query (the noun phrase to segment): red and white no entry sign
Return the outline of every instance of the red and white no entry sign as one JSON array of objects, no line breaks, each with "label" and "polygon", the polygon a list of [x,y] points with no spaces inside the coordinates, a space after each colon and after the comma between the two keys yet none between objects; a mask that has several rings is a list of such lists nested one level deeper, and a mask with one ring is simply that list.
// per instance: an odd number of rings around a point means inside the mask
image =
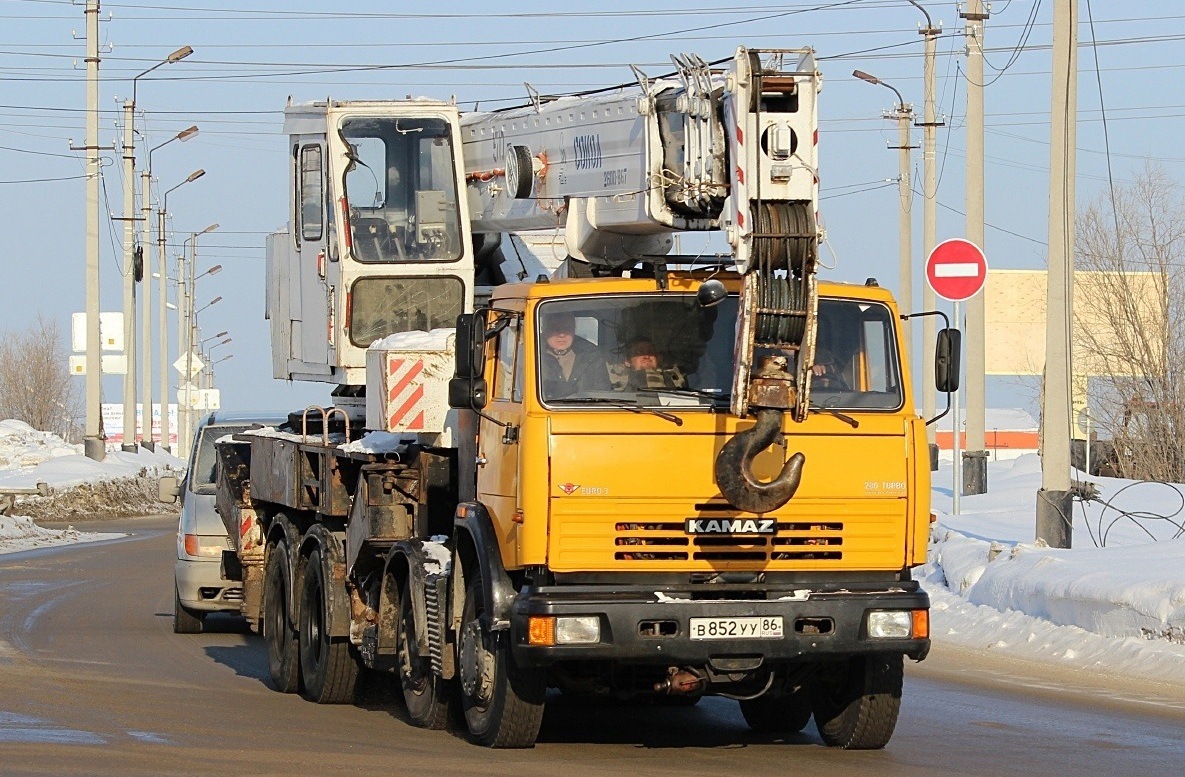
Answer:
[{"label": "red and white no entry sign", "polygon": [[938,244],[929,255],[926,265],[927,281],[936,294],[952,302],[959,302],[969,299],[980,292],[985,282],[988,269],[986,259],[981,249],[973,243],[964,239],[954,238]]}]

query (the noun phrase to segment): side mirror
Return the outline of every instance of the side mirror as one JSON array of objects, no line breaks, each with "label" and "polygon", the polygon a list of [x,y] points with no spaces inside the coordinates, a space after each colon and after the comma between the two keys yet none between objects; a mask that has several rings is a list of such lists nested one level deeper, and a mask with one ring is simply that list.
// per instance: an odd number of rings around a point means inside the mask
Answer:
[{"label": "side mirror", "polygon": [[935,353],[935,384],[938,392],[952,393],[958,390],[960,384],[961,362],[961,331],[951,328],[944,328],[938,332]]},{"label": "side mirror", "polygon": [[486,380],[481,377],[453,377],[448,384],[448,400],[450,408],[459,409],[480,410],[486,406],[488,389]]},{"label": "side mirror", "polygon": [[165,503],[176,503],[180,494],[180,490],[178,478],[174,476],[164,476],[159,479],[158,484],[158,500]]},{"label": "side mirror", "polygon": [[479,313],[458,315],[456,322],[455,378],[469,378],[480,377],[483,368],[485,339],[484,332],[484,317]]}]

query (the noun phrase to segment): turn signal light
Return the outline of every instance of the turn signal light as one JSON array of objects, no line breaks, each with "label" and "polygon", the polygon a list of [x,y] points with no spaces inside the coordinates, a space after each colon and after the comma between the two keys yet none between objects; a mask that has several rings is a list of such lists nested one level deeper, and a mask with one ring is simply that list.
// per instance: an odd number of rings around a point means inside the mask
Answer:
[{"label": "turn signal light", "polygon": [[555,645],[555,618],[550,616],[530,616],[528,623],[528,641],[529,645],[550,646]]},{"label": "turn signal light", "polygon": [[912,635],[914,639],[922,639],[929,638],[929,610],[912,610]]}]

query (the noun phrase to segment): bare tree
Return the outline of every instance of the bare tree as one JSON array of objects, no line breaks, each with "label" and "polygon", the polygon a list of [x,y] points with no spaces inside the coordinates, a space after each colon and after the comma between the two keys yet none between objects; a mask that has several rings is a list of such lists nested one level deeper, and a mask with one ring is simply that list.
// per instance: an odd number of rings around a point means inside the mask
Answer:
[{"label": "bare tree", "polygon": [[1129,186],[1116,187],[1114,198],[1105,193],[1080,214],[1077,224],[1077,267],[1099,272],[1091,279],[1092,290],[1075,301],[1075,316],[1081,324],[1088,317],[1097,325],[1076,327],[1075,362],[1081,357],[1092,363],[1092,374],[1106,376],[1095,379],[1090,390],[1095,425],[1101,437],[1113,440],[1112,465],[1120,476],[1175,482],[1185,481],[1185,460],[1181,438],[1185,430],[1185,207],[1178,184],[1160,168],[1147,163]]},{"label": "bare tree", "polygon": [[78,390],[69,373],[68,358],[60,328],[55,321],[40,314],[25,330],[6,333],[0,344],[0,417],[22,420],[38,430],[53,432],[68,439],[74,434],[77,420],[81,414]]}]

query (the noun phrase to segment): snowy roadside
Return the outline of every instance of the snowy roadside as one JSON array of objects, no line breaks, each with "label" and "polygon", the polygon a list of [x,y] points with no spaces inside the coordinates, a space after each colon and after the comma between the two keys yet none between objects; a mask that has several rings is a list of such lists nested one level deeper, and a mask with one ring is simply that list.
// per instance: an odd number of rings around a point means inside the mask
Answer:
[{"label": "snowy roadside", "polygon": [[0,515],[0,554],[53,546],[103,540],[123,535],[77,531],[73,526],[63,530],[53,530],[35,525],[34,520],[65,522],[136,515],[176,513],[176,506],[160,503],[157,498],[157,481],[161,475],[179,472],[184,465],[181,460],[166,453],[142,450],[130,453],[117,450],[109,451],[101,463],[82,456],[81,446],[69,445],[55,435],[37,431],[21,421],[3,420],[0,424],[0,496],[7,489],[35,489],[40,482],[46,485],[46,495],[18,495],[8,515]]},{"label": "snowy roadside", "polygon": [[[928,564],[921,568],[919,577],[932,599],[932,634],[935,641],[1108,674],[1158,680],[1185,676],[1185,540],[1181,530],[1182,488],[1105,478],[1093,478],[1114,509],[1095,503],[1075,506],[1073,550],[1051,549],[1033,541],[1036,493],[1041,483],[1039,458],[1031,455],[989,464],[989,494],[961,498],[960,516],[951,515],[949,465],[935,473],[934,506],[939,518],[932,531]],[[1105,547],[1094,547],[1100,537],[1105,537]]]}]

